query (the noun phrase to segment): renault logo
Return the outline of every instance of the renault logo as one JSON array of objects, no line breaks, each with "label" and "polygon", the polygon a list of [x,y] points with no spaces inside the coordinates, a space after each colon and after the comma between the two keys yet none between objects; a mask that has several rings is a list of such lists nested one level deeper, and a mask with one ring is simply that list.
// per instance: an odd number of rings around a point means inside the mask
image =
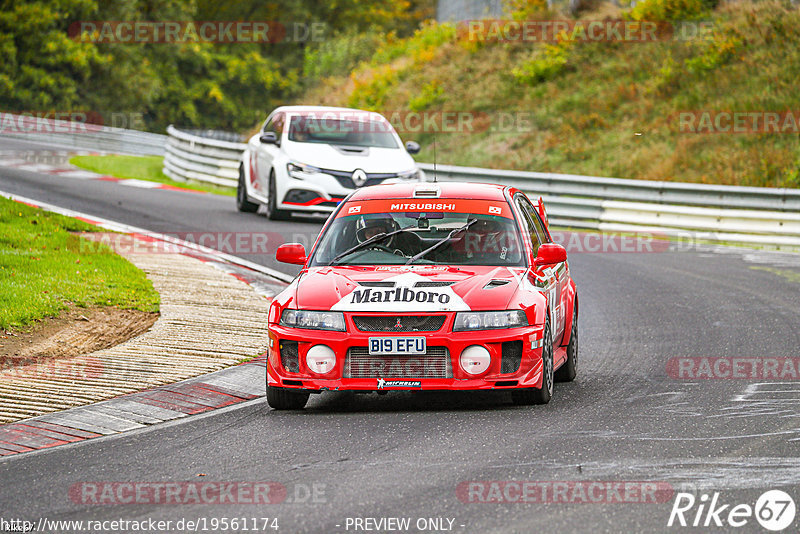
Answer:
[{"label": "renault logo", "polygon": [[352,179],[356,187],[360,187],[364,185],[367,180],[367,176],[365,172],[361,169],[356,169],[352,175]]}]

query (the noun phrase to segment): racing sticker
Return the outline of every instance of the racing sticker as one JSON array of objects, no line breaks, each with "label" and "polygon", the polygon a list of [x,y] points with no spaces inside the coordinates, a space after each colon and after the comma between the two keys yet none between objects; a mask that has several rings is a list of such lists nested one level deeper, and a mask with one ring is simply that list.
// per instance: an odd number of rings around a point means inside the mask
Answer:
[{"label": "racing sticker", "polygon": [[442,287],[416,287],[417,282],[429,281],[429,279],[413,272],[408,272],[384,280],[384,282],[394,282],[393,287],[374,287],[358,286],[350,293],[338,301],[331,309],[337,311],[409,312],[446,311],[469,311],[470,307],[456,294],[450,286]]},{"label": "racing sticker", "polygon": [[397,380],[386,380],[381,378],[377,380],[377,389],[383,389],[394,388],[398,387],[403,388],[407,387],[410,388],[421,388],[421,381]]},{"label": "racing sticker", "polygon": [[484,214],[509,218],[513,218],[508,204],[502,201],[477,200],[473,199],[437,199],[433,200],[417,199],[408,200],[400,199],[387,199],[383,200],[352,201],[347,203],[347,208],[339,211],[337,218],[355,215],[395,213],[406,213],[410,212],[417,213],[432,212]]}]

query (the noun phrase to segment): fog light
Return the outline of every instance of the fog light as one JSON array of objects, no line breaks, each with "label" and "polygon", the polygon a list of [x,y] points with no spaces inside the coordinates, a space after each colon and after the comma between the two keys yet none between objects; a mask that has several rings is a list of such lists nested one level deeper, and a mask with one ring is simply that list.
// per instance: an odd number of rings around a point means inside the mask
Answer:
[{"label": "fog light", "polygon": [[326,374],[334,368],[336,359],[335,353],[330,347],[323,345],[315,345],[308,350],[306,357],[306,363],[308,368],[313,372],[319,374]]},{"label": "fog light", "polygon": [[489,351],[484,347],[477,345],[466,347],[460,356],[460,366],[462,370],[471,375],[477,375],[486,371],[489,367],[491,360]]}]

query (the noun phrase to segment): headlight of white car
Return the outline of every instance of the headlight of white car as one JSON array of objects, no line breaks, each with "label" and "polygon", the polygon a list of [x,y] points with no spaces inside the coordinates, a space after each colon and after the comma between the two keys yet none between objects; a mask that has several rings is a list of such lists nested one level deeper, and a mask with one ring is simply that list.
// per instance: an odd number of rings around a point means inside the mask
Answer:
[{"label": "headlight of white car", "polygon": [[498,329],[519,327],[529,325],[524,311],[520,310],[507,310],[505,311],[479,312],[458,312],[454,322],[453,331],[464,331],[479,330]]},{"label": "headlight of white car", "polygon": [[414,169],[412,170],[398,173],[397,176],[398,178],[406,180],[419,180],[421,177],[421,171],[418,169]]},{"label": "headlight of white car", "polygon": [[284,326],[296,328],[314,329],[338,331],[345,331],[345,324],[342,312],[318,311],[297,310],[287,309],[281,314],[280,324]]},{"label": "headlight of white car", "polygon": [[290,176],[297,179],[303,179],[312,174],[317,174],[322,170],[313,166],[303,164],[301,163],[291,162],[287,164],[287,169]]}]

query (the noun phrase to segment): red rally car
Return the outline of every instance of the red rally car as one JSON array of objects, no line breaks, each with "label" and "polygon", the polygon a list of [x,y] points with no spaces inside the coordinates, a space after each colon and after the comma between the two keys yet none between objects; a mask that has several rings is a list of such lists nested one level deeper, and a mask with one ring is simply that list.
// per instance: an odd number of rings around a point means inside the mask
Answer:
[{"label": "red rally car", "polygon": [[375,391],[402,390],[510,390],[515,404],[545,404],[551,399],[554,381],[572,381],[576,375],[578,352],[578,299],[563,247],[551,241],[542,199],[534,205],[522,191],[498,185],[448,182],[436,183],[379,185],[358,189],[343,201],[329,218],[308,256],[300,243],[283,244],[277,251],[277,260],[304,266],[300,273],[273,301],[269,312],[269,352],[267,368],[267,401],[275,409],[303,409],[311,393],[333,390]]}]

